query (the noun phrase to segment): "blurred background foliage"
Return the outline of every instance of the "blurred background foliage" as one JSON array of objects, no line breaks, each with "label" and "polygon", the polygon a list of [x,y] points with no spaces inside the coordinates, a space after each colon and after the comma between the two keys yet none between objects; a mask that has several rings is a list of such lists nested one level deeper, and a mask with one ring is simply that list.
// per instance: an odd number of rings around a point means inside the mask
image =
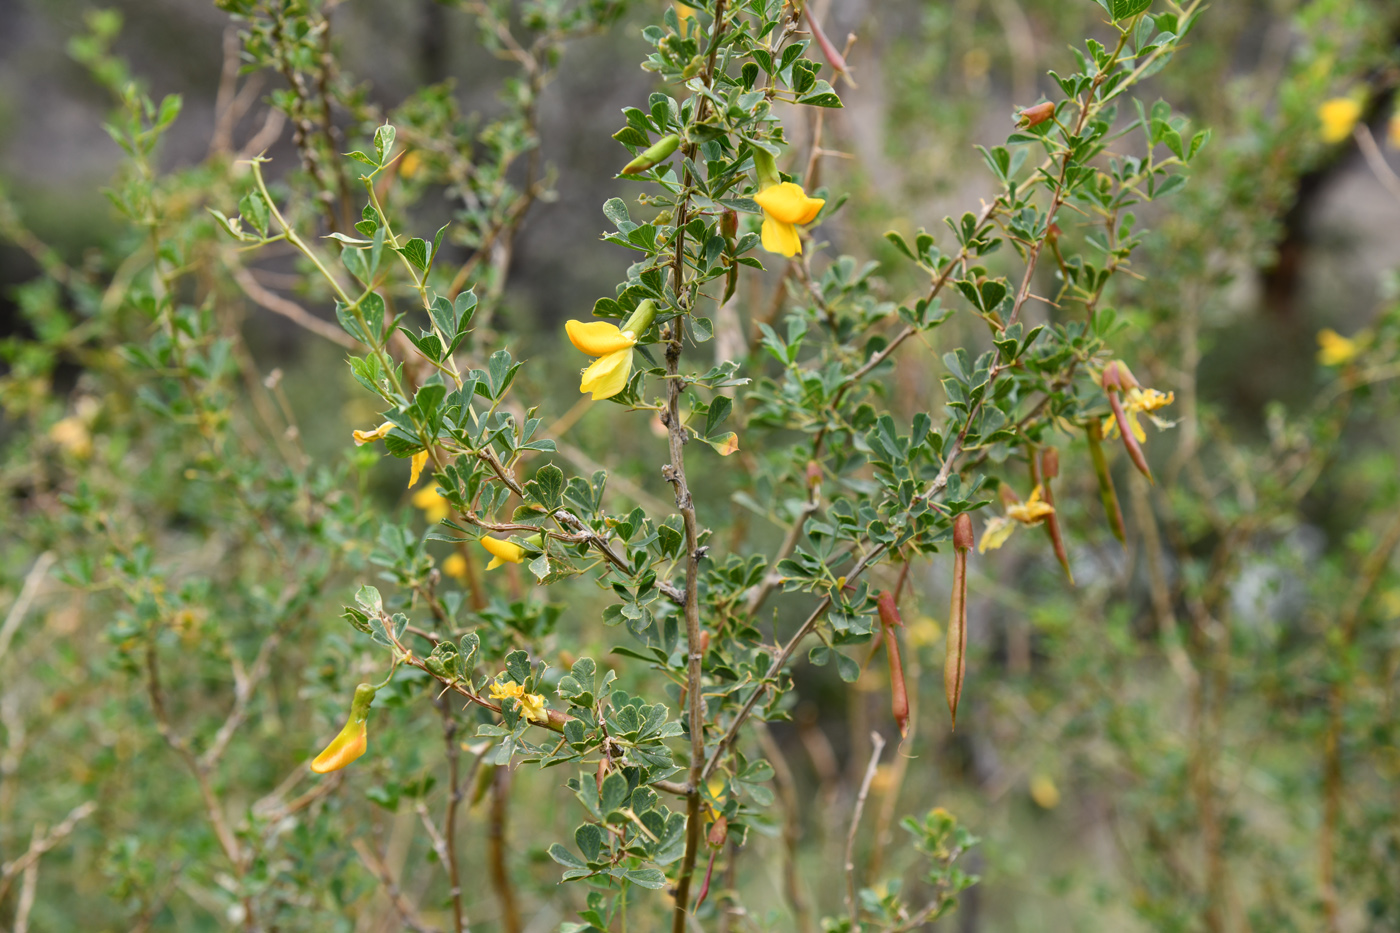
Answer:
[{"label": "blurred background foliage", "polygon": [[[330,317],[288,253],[268,258],[249,280],[222,279],[201,366],[226,377],[194,406],[171,401],[160,366],[132,356],[146,338],[137,273],[153,201],[180,223],[178,262],[221,262],[209,206],[234,205],[248,184],[232,159],[267,149],[274,186],[326,183],[386,117],[407,149],[394,195],[421,230],[452,222],[446,243],[484,299],[473,351],[500,345],[529,360],[516,393],[540,402],[578,471],[603,462],[623,499],[665,502],[658,440],[612,406],[577,404],[576,358],[559,331],[623,276],[627,259],[598,238],[605,199],[628,195],[610,133],[653,86],[637,24],[657,18],[643,3],[321,2],[310,6],[332,25],[279,67],[295,40],[269,35],[246,46],[253,77],[238,85],[237,0],[89,3],[11,0],[0,9],[0,313],[4,334],[0,664],[0,920],[33,929],[241,929],[253,903],[267,930],[401,929],[400,897],[429,925],[448,926],[443,887],[419,811],[443,806],[443,724],[423,714],[427,679],[403,669],[378,699],[370,753],[348,772],[312,781],[304,763],[339,724],[353,683],[379,679],[378,660],[338,615],[354,581],[383,573],[403,584],[445,558],[404,488],[407,464],[349,445],[350,431],[378,422],[335,342],[287,318],[287,300]],[[1077,585],[1069,589],[1038,533],[972,562],[969,681],[956,733],[949,732],[937,679],[950,575],[942,560],[913,564],[905,611],[907,675],[918,685],[914,738],[876,774],[860,846],[878,860],[901,817],[943,805],[982,839],[971,868],[982,878],[938,930],[1392,930],[1400,928],[1400,627],[1400,415],[1394,381],[1400,374],[1400,123],[1391,123],[1400,76],[1400,8],[1387,0],[1279,0],[1212,7],[1181,54],[1148,88],[1213,135],[1184,188],[1143,214],[1152,234],[1112,294],[1138,378],[1176,393],[1175,429],[1151,437],[1156,487],[1119,465],[1116,474],[1130,535],[1122,548],[1104,523],[1086,451],[1064,451],[1057,496]],[[820,231],[834,249],[879,262],[878,292],[897,298],[920,287],[882,234],[937,227],[994,192],[975,145],[1002,141],[1017,110],[1056,91],[1045,71],[1073,67],[1067,48],[1102,27],[1099,7],[1049,0],[837,1],[812,5],[832,38],[855,34],[844,110],[824,114],[822,181],[851,199]],[[839,913],[845,820],[869,756],[869,732],[891,733],[884,669],[878,661],[850,688],[830,668],[798,667],[799,706],[770,736],[795,788],[805,893],[821,913]],[[478,770],[459,836],[473,928],[553,930],[583,902],[539,845],[577,818],[553,774]],[[532,603],[527,579],[510,566],[478,622],[507,645],[524,633],[558,657],[610,658],[602,594],[580,582]],[[715,460],[694,482],[704,521],[723,539],[778,542],[742,467]],[[114,175],[123,153],[103,130],[129,70],[156,101],[178,92],[184,104],[160,146]],[[775,824],[727,887],[741,890],[745,917],[703,915],[704,929],[788,929]],[[941,405],[940,352],[987,336],[959,322],[897,359],[888,404],[905,414]],[[716,358],[744,358],[777,278],[744,272],[738,321],[717,323]],[[1331,139],[1319,108],[1338,97],[1356,101],[1360,121]],[[159,683],[143,632],[158,618],[165,630]],[[346,230],[334,199],[297,222]],[[811,109],[784,115],[791,139],[810,139]],[[1348,338],[1320,361],[1317,333],[1326,328]],[[528,40],[519,56],[502,40],[501,24]],[[314,108],[322,93],[335,100],[327,130]]]}]

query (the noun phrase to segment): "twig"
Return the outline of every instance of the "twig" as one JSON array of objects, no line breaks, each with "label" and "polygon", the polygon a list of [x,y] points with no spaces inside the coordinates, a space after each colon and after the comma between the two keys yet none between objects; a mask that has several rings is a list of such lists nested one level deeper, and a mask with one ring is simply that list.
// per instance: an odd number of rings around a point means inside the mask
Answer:
[{"label": "twig", "polygon": [[1364,122],[1358,121],[1353,131],[1354,137],[1375,177],[1390,194],[1400,200],[1400,178],[1389,166],[1379,148],[1369,128]]},{"label": "twig", "polygon": [[437,929],[422,922],[412,904],[408,902],[384,861],[371,851],[363,839],[355,838],[352,842],[352,846],[364,864],[383,886],[390,901],[403,924],[416,933],[441,933]]},{"label": "twig", "polygon": [[21,856],[0,866],[0,902],[4,899],[15,877],[25,873],[45,855],[72,833],[78,823],[96,810],[97,806],[94,801],[87,801],[72,809],[62,822],[49,831],[43,832],[36,826],[29,847]]},{"label": "twig", "polygon": [[489,832],[489,860],[491,877],[501,908],[501,928],[508,933],[521,933],[521,922],[513,888],[506,863],[506,830],[509,800],[510,770],[505,767],[496,767],[491,791],[492,799]]},{"label": "twig", "polygon": [[871,731],[872,752],[854,806],[846,843],[844,867],[846,880],[846,902],[852,930],[859,930],[859,906],[856,897],[856,882],[854,856],[856,838],[867,795],[878,768],[879,760],[886,742],[878,732]]},{"label": "twig", "polygon": [[271,291],[259,283],[246,267],[229,261],[228,268],[234,281],[249,299],[263,308],[286,318],[306,330],[357,353],[365,351],[360,343],[339,327],[313,315],[298,304]]},{"label": "twig", "polygon": [[0,658],[4,657],[14,636],[37,595],[45,577],[57,558],[53,551],[44,551],[35,561],[27,575],[19,593],[7,614],[4,622],[0,629]]}]

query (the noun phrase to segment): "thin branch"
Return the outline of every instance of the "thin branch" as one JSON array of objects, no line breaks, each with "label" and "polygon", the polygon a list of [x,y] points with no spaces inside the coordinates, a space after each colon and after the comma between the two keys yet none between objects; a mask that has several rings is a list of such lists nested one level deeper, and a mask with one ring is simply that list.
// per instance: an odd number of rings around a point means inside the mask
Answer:
[{"label": "thin branch", "polygon": [[97,808],[95,801],[87,801],[72,809],[64,819],[50,831],[42,832],[36,827],[28,849],[19,857],[0,866],[0,902],[4,899],[15,877],[24,873],[44,855],[53,849],[73,832],[79,822],[93,813]]},{"label": "thin branch", "polygon": [[363,839],[357,838],[352,840],[352,846],[370,872],[379,880],[396,912],[404,925],[417,933],[441,933],[437,928],[426,925],[419,917],[416,909],[408,902],[385,862],[370,849]]},{"label": "thin branch", "polygon": [[846,902],[852,931],[860,930],[859,915],[859,906],[856,896],[856,879],[854,857],[855,842],[866,799],[878,768],[879,760],[885,744],[883,737],[877,732],[871,731],[872,752],[854,806],[846,843],[844,867],[846,882]]},{"label": "thin branch", "polygon": [[20,591],[0,628],[0,659],[6,655],[12,640],[37,595],[46,575],[57,559],[53,551],[45,551],[37,558],[26,576]]},{"label": "thin branch", "polygon": [[230,261],[227,265],[234,281],[248,298],[258,305],[289,320],[306,330],[356,353],[364,352],[365,347],[338,326],[315,316],[295,302],[281,296],[261,285],[247,268]]}]

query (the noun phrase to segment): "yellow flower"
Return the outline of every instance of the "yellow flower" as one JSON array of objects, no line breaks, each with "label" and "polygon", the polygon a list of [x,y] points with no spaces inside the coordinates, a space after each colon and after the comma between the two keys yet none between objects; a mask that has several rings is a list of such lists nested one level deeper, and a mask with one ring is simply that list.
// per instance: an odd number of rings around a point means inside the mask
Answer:
[{"label": "yellow flower", "polygon": [[1361,115],[1362,108],[1360,102],[1352,98],[1334,98],[1324,102],[1318,107],[1317,115],[1321,125],[1320,135],[1323,141],[1329,144],[1339,143],[1350,136]]},{"label": "yellow flower", "polygon": [[1032,800],[1043,809],[1054,809],[1060,802],[1060,792],[1050,777],[1042,773],[1034,775],[1030,780],[1029,791]]},{"label": "yellow flower", "polygon": [[655,313],[654,303],[647,299],[641,303],[621,328],[607,321],[583,322],[572,320],[566,321],[566,333],[575,347],[589,356],[599,357],[582,373],[580,392],[592,393],[592,401],[607,399],[621,392],[627,386],[632,366],[632,349],[650,325]]},{"label": "yellow flower", "polygon": [[483,547],[494,556],[485,569],[491,570],[507,562],[518,564],[522,562],[526,554],[525,549],[511,541],[491,537],[484,534],[479,540]]},{"label": "yellow flower", "polygon": [[1400,151],[1400,109],[1397,109],[1390,118],[1387,125],[1387,138],[1390,146]]},{"label": "yellow flower", "polygon": [[459,553],[453,553],[444,560],[440,568],[444,574],[455,579],[462,580],[467,579],[467,566],[466,559]]},{"label": "yellow flower", "polygon": [[512,680],[501,682],[492,682],[489,689],[491,698],[500,701],[514,698],[520,705],[522,714],[527,720],[535,722],[548,722],[549,716],[543,695],[526,693],[523,686]]},{"label": "yellow flower", "polygon": [[588,355],[598,357],[583,373],[580,385],[580,392],[592,393],[592,400],[602,400],[618,394],[627,385],[632,365],[632,348],[637,342],[636,333],[622,330],[613,324],[603,321],[585,323],[570,319],[566,324],[566,332],[574,346]]},{"label": "yellow flower", "polygon": [[49,438],[69,454],[80,459],[84,459],[91,455],[93,449],[91,436],[87,426],[83,419],[77,416],[68,416],[52,425],[48,432]]},{"label": "yellow flower", "polygon": [[438,524],[450,514],[450,506],[447,500],[439,494],[436,487],[428,487],[414,494],[411,501],[414,506],[424,512],[425,521],[433,525]]},{"label": "yellow flower", "polygon": [[802,252],[801,239],[795,227],[811,223],[825,204],[824,199],[809,198],[800,185],[789,181],[771,185],[754,195],[754,199],[764,211],[764,219],[761,231],[763,249],[790,258]]},{"label": "yellow flower", "polygon": [[[1158,390],[1149,388],[1129,387],[1123,397],[1123,408],[1134,437],[1142,444],[1146,441],[1145,431],[1137,417],[1139,413],[1149,413],[1174,403],[1174,392],[1163,393]],[[1102,430],[1105,437],[1115,437],[1119,433],[1116,418],[1110,414],[1103,421]],[[1159,429],[1170,427],[1174,424],[1156,418],[1151,419]]]},{"label": "yellow flower", "polygon": [[411,489],[419,480],[421,473],[429,458],[429,452],[425,450],[413,455],[411,459],[411,474],[408,486]]},{"label": "yellow flower", "polygon": [[1360,348],[1356,340],[1342,336],[1334,330],[1327,328],[1317,333],[1317,341],[1320,348],[1317,355],[1318,361],[1324,366],[1340,366],[1350,362],[1360,353]]},{"label": "yellow flower", "polygon": [[982,554],[989,550],[999,549],[1015,530],[1016,524],[1011,518],[1004,516],[997,516],[987,521],[984,531],[978,544],[978,553]]},{"label": "yellow flower", "polygon": [[403,156],[400,162],[400,174],[406,179],[411,178],[417,173],[422,163],[422,159],[418,152],[412,150]]},{"label": "yellow flower", "polygon": [[377,691],[372,684],[360,684],[356,688],[352,702],[351,714],[341,731],[311,763],[310,769],[318,774],[331,772],[345,767],[363,755],[367,748],[367,719],[370,706]]},{"label": "yellow flower", "polygon": [[362,446],[380,440],[390,432],[394,426],[391,422],[385,422],[372,431],[353,430],[353,438],[357,446]]}]

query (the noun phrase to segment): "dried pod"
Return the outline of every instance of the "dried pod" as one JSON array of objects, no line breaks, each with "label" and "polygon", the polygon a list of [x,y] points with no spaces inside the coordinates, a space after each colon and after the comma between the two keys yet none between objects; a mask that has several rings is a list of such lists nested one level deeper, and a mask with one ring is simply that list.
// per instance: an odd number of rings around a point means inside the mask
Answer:
[{"label": "dried pod", "polygon": [[1056,106],[1054,102],[1047,101],[1022,110],[1018,116],[1018,127],[1023,128],[1030,128],[1041,124],[1051,119],[1055,112]]},{"label": "dried pod", "polygon": [[910,709],[899,646],[895,629],[903,624],[893,595],[888,591],[883,591],[878,598],[877,604],[890,671],[892,714],[903,738],[907,735]]},{"label": "dried pod", "polygon": [[[1042,488],[1044,501],[1054,509],[1055,503],[1051,480],[1058,477],[1059,471],[1058,453],[1054,447],[1048,447],[1037,452],[1032,452],[1030,457],[1032,480]],[[1045,517],[1044,526],[1050,539],[1057,559],[1071,584],[1074,582],[1060,525],[1058,511]]]},{"label": "dried pod", "polygon": [[966,572],[967,554],[974,544],[971,517],[963,512],[954,521],[953,532],[954,554],[954,576],[947,634],[944,673],[945,693],[955,729],[957,710],[965,677],[966,663]]}]

